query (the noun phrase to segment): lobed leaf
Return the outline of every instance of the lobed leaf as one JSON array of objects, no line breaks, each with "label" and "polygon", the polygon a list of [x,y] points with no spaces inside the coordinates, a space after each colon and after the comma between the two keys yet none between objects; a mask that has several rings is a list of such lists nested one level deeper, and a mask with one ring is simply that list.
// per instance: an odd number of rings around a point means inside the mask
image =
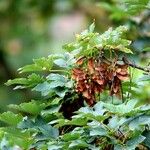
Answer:
[{"label": "lobed leaf", "polygon": [[15,114],[12,112],[9,111],[5,112],[1,114],[0,115],[0,120],[4,122],[9,125],[15,126],[20,122],[21,122],[23,118],[21,114]]}]

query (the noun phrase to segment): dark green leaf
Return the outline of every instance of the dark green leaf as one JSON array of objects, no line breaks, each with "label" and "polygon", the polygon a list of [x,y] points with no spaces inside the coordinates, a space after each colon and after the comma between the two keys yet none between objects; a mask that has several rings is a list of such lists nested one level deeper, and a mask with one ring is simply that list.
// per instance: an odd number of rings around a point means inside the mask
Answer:
[{"label": "dark green leaf", "polygon": [[144,141],[144,143],[149,149],[150,147],[150,131],[146,131],[148,130],[144,131],[143,135],[146,137]]}]

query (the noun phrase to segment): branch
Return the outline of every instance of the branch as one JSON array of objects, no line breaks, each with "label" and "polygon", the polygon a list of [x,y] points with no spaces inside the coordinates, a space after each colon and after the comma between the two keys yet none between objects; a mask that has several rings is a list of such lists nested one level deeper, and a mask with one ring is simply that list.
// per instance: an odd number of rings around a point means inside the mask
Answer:
[{"label": "branch", "polygon": [[148,68],[144,68],[135,64],[134,64],[131,62],[125,57],[123,57],[122,60],[124,63],[134,68],[136,68],[143,71],[150,73],[150,69]]}]

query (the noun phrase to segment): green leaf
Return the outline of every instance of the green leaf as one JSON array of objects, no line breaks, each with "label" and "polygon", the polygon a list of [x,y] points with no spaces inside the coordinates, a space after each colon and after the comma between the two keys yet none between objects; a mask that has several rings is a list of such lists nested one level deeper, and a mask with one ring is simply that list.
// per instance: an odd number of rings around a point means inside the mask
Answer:
[{"label": "green leaf", "polygon": [[149,52],[150,51],[150,47],[147,47],[142,50],[145,51]]},{"label": "green leaf", "polygon": [[74,64],[76,60],[75,59],[73,54],[71,53],[64,53],[64,54],[61,58],[54,60],[54,63],[60,67],[68,69],[72,67]]},{"label": "green leaf", "polygon": [[45,70],[44,66],[42,69],[42,67],[35,64],[31,64],[33,65],[27,65],[23,67],[18,69],[19,72],[22,73],[29,72],[40,71]]},{"label": "green leaf", "polygon": [[150,75],[145,75],[138,80],[140,81],[150,81]]},{"label": "green leaf", "polygon": [[67,89],[62,86],[66,86],[64,85],[66,84],[60,81],[53,81],[49,83],[49,82],[46,81],[42,83],[37,85],[35,88],[32,89],[39,92],[41,92],[42,95],[45,96],[49,95],[50,93],[54,93],[63,98],[68,90],[69,89]]},{"label": "green leaf", "polygon": [[18,124],[18,128],[21,129],[31,129],[35,127],[35,122],[34,122],[27,117],[24,117],[22,121]]},{"label": "green leaf", "polygon": [[41,131],[43,135],[49,138],[55,138],[56,139],[58,137],[59,133],[58,129],[55,128],[47,124],[43,125],[42,125],[38,127],[40,131]]},{"label": "green leaf", "polygon": [[74,142],[73,140],[69,146],[69,148],[88,148],[89,146],[85,141],[81,140],[74,140]]},{"label": "green leaf", "polygon": [[138,145],[144,141],[145,137],[141,135],[136,135],[138,136],[132,137],[129,141],[125,142],[127,143],[123,145],[117,144],[115,144],[114,149],[115,150],[135,150],[135,147],[136,149]]},{"label": "green leaf", "polygon": [[90,115],[97,117],[104,117],[104,115],[102,114],[104,114],[106,110],[103,106],[103,103],[101,102],[96,103],[93,107],[93,108],[86,106],[88,107],[83,107],[78,110],[78,113],[83,114],[85,114],[85,116],[89,114]]},{"label": "green leaf", "polygon": [[123,117],[124,118],[121,118],[117,116],[111,116],[113,117],[109,119],[109,124],[107,125],[111,128],[112,128],[116,130],[122,125],[124,124],[122,123],[125,123],[127,119]]},{"label": "green leaf", "polygon": [[136,103],[137,105],[137,100],[133,100],[135,99],[131,100],[126,103],[125,103],[118,105],[108,104],[104,103],[104,107],[111,112],[117,114],[122,115],[126,115],[126,114],[130,115],[130,113],[134,110]]},{"label": "green leaf", "polygon": [[38,84],[35,88],[34,86],[33,91],[35,91],[42,92],[40,93],[44,96],[46,96],[50,93],[54,92],[52,88],[50,86],[50,82],[49,84],[46,80],[45,82]]},{"label": "green leaf", "polygon": [[48,150],[58,150],[62,149],[63,146],[56,144],[58,145],[50,145],[49,143]]},{"label": "green leaf", "polygon": [[126,150],[128,149],[124,148],[126,147],[119,144],[115,144],[114,146],[114,150],[124,150],[122,149]]},{"label": "green leaf", "polygon": [[28,113],[34,115],[38,115],[46,106],[46,104],[44,103],[40,103],[42,102],[32,100],[32,101],[27,103],[23,103],[19,105],[12,105],[14,104],[9,105],[9,108],[17,109],[17,110]]},{"label": "green leaf", "polygon": [[113,31],[112,28],[109,28],[108,31],[107,31],[101,35],[100,35],[99,39],[102,46],[106,47],[107,49],[111,49],[115,51],[122,51],[126,53],[131,53],[133,52],[129,49],[128,48],[128,47],[131,43],[131,41],[127,40],[122,38],[122,35],[127,31],[127,27],[125,26],[120,26],[115,29]]},{"label": "green leaf", "polygon": [[87,119],[85,118],[76,118],[72,119],[70,122],[69,120],[67,124],[74,125],[82,126],[86,125],[87,121]]},{"label": "green leaf", "polygon": [[99,126],[100,127],[92,128],[90,130],[90,136],[99,136],[97,135],[102,136],[103,136],[108,134],[107,130],[106,130],[103,128]]},{"label": "green leaf", "polygon": [[13,89],[19,89],[33,87],[40,83],[44,81],[43,77],[41,77],[41,76],[34,73],[30,75],[26,78],[17,78],[12,80],[8,80],[6,84],[7,86],[14,85],[20,85],[18,86],[17,86]]},{"label": "green leaf", "polygon": [[65,83],[61,81],[57,80],[55,81],[53,81],[49,83],[49,87],[53,89],[57,87],[64,87]]},{"label": "green leaf", "polygon": [[63,59],[57,59],[53,62],[60,67],[67,68],[67,64],[65,60]]},{"label": "green leaf", "polygon": [[132,119],[132,120],[129,124],[130,131],[131,130],[140,129],[141,126],[149,125],[150,123],[150,115],[142,115],[138,116]]},{"label": "green leaf", "polygon": [[18,129],[14,128],[5,128],[4,130],[6,134],[5,135],[8,140],[9,141],[14,145],[18,145],[20,147],[24,149],[29,149],[29,146],[33,143],[33,139],[31,137],[29,132],[27,131],[25,131],[23,132]]},{"label": "green leaf", "polygon": [[119,45],[115,48],[118,49],[123,52],[128,53],[129,53],[133,54],[132,50],[121,45]]},{"label": "green leaf", "polygon": [[51,73],[51,74],[47,76],[47,80],[52,81],[50,82],[50,86],[51,88],[62,87],[71,88],[73,85],[73,81],[72,80],[68,80],[67,77],[64,76],[59,74],[55,74]]},{"label": "green leaf", "polygon": [[67,82],[67,78],[65,76],[58,74],[57,74],[52,73],[48,75],[47,78],[49,80],[56,81]]},{"label": "green leaf", "polygon": [[64,98],[64,97],[68,91],[68,89],[59,87],[57,88],[55,88],[55,92],[59,97]]},{"label": "green leaf", "polygon": [[0,142],[0,149],[3,150],[11,150],[13,148],[11,147],[10,146],[10,145],[8,141],[5,137],[3,137]]},{"label": "green leaf", "polygon": [[26,85],[28,82],[26,78],[15,78],[17,79],[9,80],[7,81],[6,85],[9,86],[15,84],[19,84]]},{"label": "green leaf", "polygon": [[114,20],[119,20],[117,21],[121,20],[126,19],[128,18],[129,20],[132,16],[136,16],[135,15],[140,13],[142,10],[147,8],[148,6],[148,4],[149,0],[131,0],[133,1],[129,0],[125,0],[121,1],[116,1],[113,3],[105,2],[101,2],[97,4],[102,7],[108,11],[112,13],[110,13],[110,18]]},{"label": "green leaf", "polygon": [[87,119],[85,118],[73,118],[72,120],[62,119],[58,119],[50,122],[50,124],[58,123],[57,124],[56,126],[59,127],[66,125],[72,125],[79,126],[83,126],[87,124]]},{"label": "green leaf", "polygon": [[106,110],[106,109],[103,108],[103,103],[101,102],[97,102],[99,103],[95,104],[95,107],[94,105],[92,109],[92,107],[88,107],[87,105],[87,107],[83,107],[78,110],[77,113],[79,115],[74,116],[74,118],[86,118],[88,120],[94,120],[99,122],[104,120],[109,117],[104,115],[103,115]]},{"label": "green leaf", "polygon": [[95,23],[93,22],[89,27],[89,31],[90,33],[94,32],[95,27]]},{"label": "green leaf", "polygon": [[21,114],[15,114],[9,111],[7,112],[3,112],[5,113],[0,114],[0,120],[10,125],[15,126],[20,122],[21,122],[23,118]]},{"label": "green leaf", "polygon": [[59,134],[59,133],[58,129],[53,127],[47,123],[46,123],[44,119],[39,116],[34,120],[36,121],[33,121],[27,118],[23,118],[25,119],[20,123],[19,123],[18,127],[22,129],[30,129],[38,131],[35,133],[39,133],[41,136],[41,133],[44,137],[45,138],[57,138]]},{"label": "green leaf", "polygon": [[70,141],[75,140],[80,138],[80,133],[75,133],[69,132],[71,133],[67,133],[63,135],[62,139],[67,142],[68,141]]},{"label": "green leaf", "polygon": [[134,14],[138,13],[145,8],[146,8],[147,4],[148,4],[149,0],[141,0],[143,1],[139,0],[135,0],[131,1],[129,0],[125,0],[125,3],[124,1],[126,8],[126,10],[125,11],[129,13],[134,15]]},{"label": "green leaf", "polygon": [[51,105],[51,108],[46,109],[41,111],[41,115],[44,116],[42,115],[46,116],[45,115],[53,114],[59,112],[59,110],[61,106],[59,105]]},{"label": "green leaf", "polygon": [[32,89],[34,90],[42,93],[43,96],[45,96],[49,94],[50,93],[56,93],[58,96],[63,97],[64,97],[66,93],[68,90],[68,88],[71,88],[73,84],[70,80],[69,82],[68,79],[62,75],[51,73],[53,74],[48,75],[47,78],[47,79],[49,82],[46,81],[40,84],[39,84],[34,88]]},{"label": "green leaf", "polygon": [[143,134],[146,138],[145,139],[143,143],[149,148],[150,148],[150,131],[145,130]]},{"label": "green leaf", "polygon": [[28,65],[25,66],[17,70],[21,73],[27,72],[42,71],[50,71],[52,69],[53,65],[53,61],[61,56],[57,55],[51,55],[49,56],[48,57],[48,58],[43,57],[38,59],[35,59],[33,60],[34,64]]},{"label": "green leaf", "polygon": [[139,135],[135,137],[131,137],[133,138],[129,140],[129,142],[128,140],[126,144],[128,148],[128,149],[132,150],[136,150],[135,149],[138,145],[138,144],[142,143],[145,139],[145,137],[141,135]]}]

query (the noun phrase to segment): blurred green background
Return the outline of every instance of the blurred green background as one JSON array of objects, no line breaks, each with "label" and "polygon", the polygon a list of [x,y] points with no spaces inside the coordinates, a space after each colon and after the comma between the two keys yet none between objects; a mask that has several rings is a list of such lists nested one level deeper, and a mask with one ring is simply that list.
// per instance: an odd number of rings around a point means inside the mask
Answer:
[{"label": "blurred green background", "polygon": [[[58,53],[63,52],[61,47],[64,43],[73,41],[75,33],[79,33],[86,28],[95,20],[96,26],[96,30],[101,33],[109,28],[124,24],[128,26],[130,30],[130,34],[127,35],[129,39],[133,40],[132,47],[134,50],[134,54],[131,58],[135,61],[133,62],[143,65],[147,65],[149,62],[150,54],[149,50],[150,44],[150,19],[149,0],[142,0],[143,6],[148,6],[147,8],[143,7],[138,8],[138,2],[129,5],[127,4],[122,4],[123,0],[0,0],[0,111],[2,112],[6,110],[6,106],[11,103],[20,103],[24,101],[28,101],[32,97],[36,98],[37,94],[32,94],[26,90],[13,92],[12,87],[7,87],[3,84],[9,79],[20,77],[17,73],[17,69],[27,64],[31,63],[33,58],[38,58],[43,56],[47,56],[52,53]],[[136,93],[139,98],[149,101],[150,95],[149,88],[149,84],[147,83]],[[132,12],[131,6],[137,6],[136,11]],[[138,96],[138,92],[140,93]]]}]

